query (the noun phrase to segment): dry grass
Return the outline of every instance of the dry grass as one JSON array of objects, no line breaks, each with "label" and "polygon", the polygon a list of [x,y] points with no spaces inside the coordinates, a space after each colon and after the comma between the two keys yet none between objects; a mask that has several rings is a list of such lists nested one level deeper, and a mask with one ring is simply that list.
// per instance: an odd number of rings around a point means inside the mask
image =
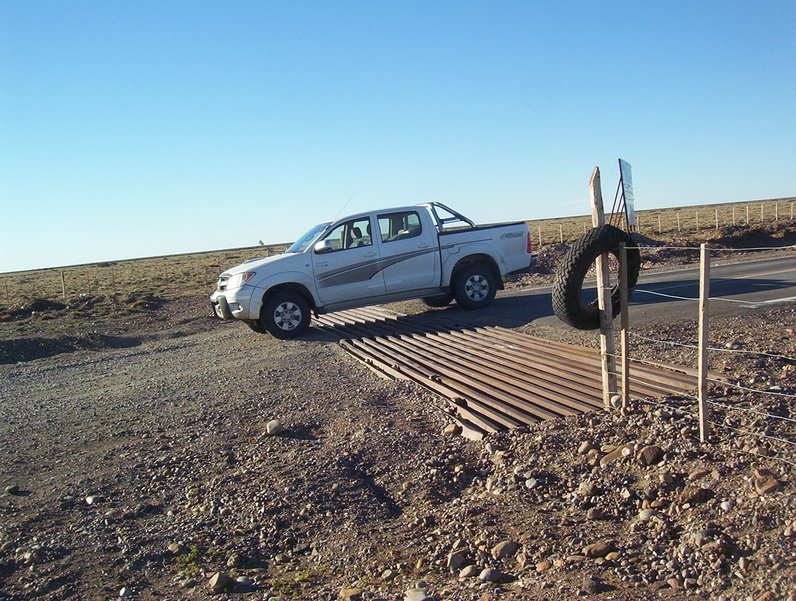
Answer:
[{"label": "dry grass", "polygon": [[[169,300],[211,292],[217,277],[223,270],[249,259],[275,254],[284,250],[285,246],[269,246],[110,262],[0,274],[0,306],[18,306],[37,298],[42,299],[63,300],[63,283],[66,288],[66,300],[71,306],[82,299],[101,297],[119,306],[134,310],[149,298]],[[795,198],[638,211],[640,232],[650,237],[663,234],[672,239],[679,232],[693,236],[697,230],[715,231],[717,222],[719,226],[754,224],[793,220]],[[528,221],[536,246],[574,241],[592,225],[589,216]]]}]

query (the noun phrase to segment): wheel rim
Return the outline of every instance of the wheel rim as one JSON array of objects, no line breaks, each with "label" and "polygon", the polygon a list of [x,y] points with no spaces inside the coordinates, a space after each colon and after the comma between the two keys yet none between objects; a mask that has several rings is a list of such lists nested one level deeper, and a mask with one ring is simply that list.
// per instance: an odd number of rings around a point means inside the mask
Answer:
[{"label": "wheel rim", "polygon": [[295,329],[301,322],[302,318],[301,308],[296,304],[292,302],[283,302],[278,305],[274,312],[274,320],[276,324],[280,329],[288,331]]},{"label": "wheel rim", "polygon": [[471,276],[466,280],[464,288],[468,298],[473,301],[480,301],[485,299],[489,292],[489,281],[482,275],[476,274]]}]

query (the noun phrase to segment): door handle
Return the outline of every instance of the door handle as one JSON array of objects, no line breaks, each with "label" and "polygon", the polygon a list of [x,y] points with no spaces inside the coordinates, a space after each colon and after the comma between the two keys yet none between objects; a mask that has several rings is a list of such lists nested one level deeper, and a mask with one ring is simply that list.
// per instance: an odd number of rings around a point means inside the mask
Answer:
[{"label": "door handle", "polygon": [[418,247],[418,248],[423,249],[429,248],[432,246],[429,244],[420,244]]},{"label": "door handle", "polygon": [[329,264],[325,262],[323,263],[316,263],[315,266],[319,268],[327,267],[328,265]]},{"label": "door handle", "polygon": [[371,253],[366,253],[362,255],[365,257],[373,257],[377,256],[377,253],[375,252],[369,252]]}]

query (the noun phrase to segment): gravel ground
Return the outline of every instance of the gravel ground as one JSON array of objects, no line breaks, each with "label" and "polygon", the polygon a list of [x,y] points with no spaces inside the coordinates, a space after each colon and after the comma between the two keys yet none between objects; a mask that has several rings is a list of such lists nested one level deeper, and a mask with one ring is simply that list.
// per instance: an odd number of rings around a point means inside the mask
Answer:
[{"label": "gravel ground", "polygon": [[[210,318],[205,298],[193,298],[120,318],[77,323],[31,320],[0,331],[0,486],[0,599],[280,599],[388,599],[487,600],[498,599],[796,599],[796,502],[792,445],[721,429],[710,446],[699,444],[691,399],[655,399],[656,405],[635,403],[628,415],[596,413],[558,420],[472,442],[455,435],[436,397],[412,384],[381,379],[342,351],[330,335],[314,330],[303,341],[280,341]],[[713,342],[734,350],[756,350],[796,357],[795,309],[787,307],[712,322]],[[796,362],[785,358],[726,354],[712,368],[750,388],[791,395],[796,392]],[[792,398],[715,388],[713,399],[765,413],[793,417]],[[734,410],[716,418],[736,428],[794,441],[793,423]],[[640,344],[633,347],[636,357],[692,364],[687,350]],[[528,324],[521,331],[593,345],[594,336]],[[693,335],[693,323],[683,322],[640,334],[674,340]]]}]

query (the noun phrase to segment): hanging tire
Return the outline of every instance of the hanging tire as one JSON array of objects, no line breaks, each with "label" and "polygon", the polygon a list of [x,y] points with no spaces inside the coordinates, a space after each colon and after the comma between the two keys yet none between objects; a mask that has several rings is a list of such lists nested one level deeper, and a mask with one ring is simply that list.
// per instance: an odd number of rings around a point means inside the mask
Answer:
[{"label": "hanging tire", "polygon": [[488,306],[494,299],[497,291],[495,277],[490,267],[483,262],[464,266],[455,273],[451,287],[453,295],[458,305],[466,309],[478,309]]},{"label": "hanging tire", "polygon": [[[574,328],[584,330],[592,330],[600,328],[600,318],[597,300],[586,302],[583,297],[583,283],[587,273],[598,257],[604,253],[611,253],[619,260],[619,246],[623,241],[627,247],[628,289],[630,293],[637,282],[640,269],[640,253],[633,241],[628,233],[611,225],[605,225],[593,229],[577,240],[565,255],[556,272],[552,293],[552,301],[555,314],[563,321]],[[621,300],[618,282],[611,291],[612,309],[614,317],[619,314]]]},{"label": "hanging tire", "polygon": [[305,333],[309,327],[311,316],[309,303],[300,294],[293,292],[277,292],[269,298],[263,305],[260,316],[260,325],[275,337],[281,339],[297,338]]},{"label": "hanging tire", "polygon": [[427,297],[422,298],[423,303],[430,307],[436,308],[448,306],[452,302],[453,298],[453,293],[444,294]]}]

